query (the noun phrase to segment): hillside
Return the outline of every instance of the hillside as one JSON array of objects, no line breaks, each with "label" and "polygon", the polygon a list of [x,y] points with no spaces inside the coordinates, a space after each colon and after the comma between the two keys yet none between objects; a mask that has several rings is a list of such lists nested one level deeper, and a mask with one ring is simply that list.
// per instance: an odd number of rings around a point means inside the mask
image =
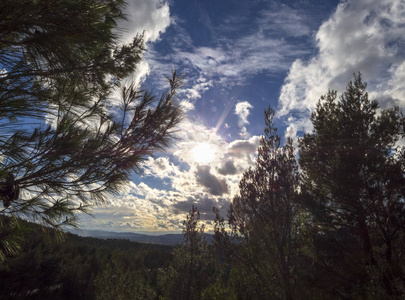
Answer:
[{"label": "hillside", "polygon": [[[91,237],[103,239],[124,239],[135,242],[142,243],[163,245],[167,245],[174,246],[177,244],[181,244],[183,239],[183,234],[169,234],[155,235],[151,235],[129,232],[116,232],[97,230],[70,230],[71,233],[84,237]],[[208,243],[212,243],[213,235],[209,234],[204,234],[206,239]]]},{"label": "hillside", "polygon": [[155,285],[158,269],[166,266],[170,263],[172,246],[139,243],[123,239],[100,239],[92,237],[83,237],[68,233],[64,242],[57,242],[54,237],[54,233],[50,231],[48,239],[44,238],[43,231],[38,225],[26,222],[22,222],[21,226],[24,232],[25,241],[22,246],[21,254],[11,257],[7,257],[5,261],[0,264],[0,299],[94,299],[98,285],[107,284],[102,280],[110,273],[137,278],[137,284],[141,284],[146,288],[150,285]]}]

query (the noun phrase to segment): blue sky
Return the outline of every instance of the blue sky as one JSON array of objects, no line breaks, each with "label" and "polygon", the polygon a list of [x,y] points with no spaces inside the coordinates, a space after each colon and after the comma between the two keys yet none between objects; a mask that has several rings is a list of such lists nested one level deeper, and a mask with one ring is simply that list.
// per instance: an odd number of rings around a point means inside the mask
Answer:
[{"label": "blue sky", "polygon": [[276,112],[276,124],[281,135],[295,138],[311,130],[310,115],[320,97],[330,89],[343,91],[355,72],[362,72],[364,80],[368,82],[368,90],[371,97],[379,100],[381,107],[399,106],[403,108],[405,104],[405,0],[311,1],[221,0],[147,0],[131,0],[126,12],[130,21],[120,24],[123,30],[122,42],[128,41],[137,33],[144,31],[147,42],[147,51],[133,78],[158,94],[168,87],[164,77],[173,68],[186,75],[178,100],[186,113],[178,133],[180,141],[165,153],[160,153],[146,161],[143,174],[135,174],[124,192],[111,198],[108,204],[93,209],[94,218],[84,217],[81,224],[82,229],[98,229],[114,231],[159,232],[181,232],[183,220],[193,204],[197,206],[208,229],[212,225],[214,205],[225,216],[233,197],[238,191],[238,184],[244,171],[254,164],[256,150],[264,127],[263,112],[270,104]]}]

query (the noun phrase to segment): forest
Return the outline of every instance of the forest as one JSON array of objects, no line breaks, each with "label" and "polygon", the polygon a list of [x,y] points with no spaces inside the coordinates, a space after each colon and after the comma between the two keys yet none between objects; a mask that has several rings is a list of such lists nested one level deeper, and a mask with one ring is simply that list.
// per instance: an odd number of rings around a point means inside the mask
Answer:
[{"label": "forest", "polygon": [[[124,19],[125,2],[121,0],[3,0],[0,4],[0,296],[4,299],[336,299],[405,299],[405,117],[398,106],[380,107],[377,100],[370,99],[361,73],[356,73],[341,94],[333,90],[325,91],[311,115],[312,130],[295,139],[283,137],[275,126],[275,110],[271,107],[264,111],[265,126],[254,165],[245,171],[239,184],[239,191],[232,199],[226,216],[221,215],[219,208],[213,207],[213,241],[209,244],[204,237],[206,229],[197,206],[192,206],[183,225],[183,243],[174,247],[134,243],[126,240],[104,240],[81,237],[64,232],[65,227],[80,227],[78,215],[98,205],[104,205],[123,190],[133,174],[139,174],[145,161],[155,153],[166,150],[176,141],[176,133],[184,115],[177,100],[184,76],[174,71],[168,78],[169,89],[158,97],[134,82],[124,85],[125,79],[135,72],[145,50],[144,35],[137,35],[128,45],[119,43],[116,29],[118,21]],[[119,94],[119,115],[111,110],[111,96]]]},{"label": "forest", "polygon": [[[18,236],[22,241],[22,248],[13,254],[5,252],[0,268],[2,298],[19,299],[69,299],[73,298],[88,299],[404,299],[404,252],[405,214],[404,205],[404,152],[400,146],[396,146],[404,134],[405,119],[398,108],[384,109],[377,114],[378,102],[368,100],[366,85],[358,74],[340,97],[333,90],[321,99],[311,119],[315,130],[299,139],[298,153],[290,139],[281,147],[281,138],[273,124],[274,111],[269,107],[265,112],[266,127],[261,141],[255,166],[245,172],[241,181],[239,194],[234,197],[225,220],[214,206],[215,226],[214,239],[211,244],[207,243],[198,208],[193,206],[184,222],[183,243],[174,247],[133,243],[125,240],[101,240],[68,234],[62,242],[56,242],[60,234],[57,230],[19,220]],[[2,231],[16,220],[11,217],[2,216]]]},{"label": "forest", "polygon": [[[117,239],[111,239],[105,240],[87,237],[82,237],[67,233],[63,240],[59,240],[52,230],[46,233],[42,227],[37,224],[21,221],[19,229],[23,232],[24,240],[22,248],[18,255],[10,256],[0,264],[0,299],[156,299],[156,292],[152,287],[156,286],[156,280],[159,269],[167,267],[170,262],[172,247],[160,245],[143,244]],[[2,219],[3,223],[11,220]]]}]

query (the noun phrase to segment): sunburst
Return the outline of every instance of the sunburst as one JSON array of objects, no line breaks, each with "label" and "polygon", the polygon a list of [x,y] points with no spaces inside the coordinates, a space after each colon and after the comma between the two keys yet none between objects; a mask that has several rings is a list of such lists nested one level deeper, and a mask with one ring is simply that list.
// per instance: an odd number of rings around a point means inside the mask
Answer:
[{"label": "sunburst", "polygon": [[199,164],[208,164],[214,160],[216,155],[215,151],[211,144],[207,143],[199,143],[191,150],[194,161]]}]

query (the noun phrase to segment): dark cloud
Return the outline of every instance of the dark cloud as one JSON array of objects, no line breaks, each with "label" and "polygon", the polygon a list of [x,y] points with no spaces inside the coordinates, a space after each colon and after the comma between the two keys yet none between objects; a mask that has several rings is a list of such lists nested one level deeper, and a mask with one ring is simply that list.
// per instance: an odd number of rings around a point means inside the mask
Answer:
[{"label": "dark cloud", "polygon": [[225,194],[223,193],[228,193],[228,187],[225,180],[223,180],[219,179],[210,172],[210,168],[211,167],[203,165],[205,166],[198,166],[196,173],[195,172],[196,178],[198,183],[206,187],[212,195],[216,195],[219,196]]},{"label": "dark cloud", "polygon": [[217,169],[218,171],[221,175],[233,175],[237,173],[237,169],[235,166],[233,161],[231,160],[227,160],[221,167]]},{"label": "dark cloud", "polygon": [[229,144],[228,151],[228,156],[240,157],[254,153],[256,153],[257,149],[259,145],[260,138],[256,136],[248,140],[238,140],[233,142]]},{"label": "dark cloud", "polygon": [[173,205],[174,211],[175,212],[179,213],[179,211],[184,212],[189,212],[191,209],[193,205],[200,211],[200,213],[212,212],[214,207],[218,206],[218,203],[214,200],[207,196],[201,197],[196,196],[198,197],[190,197],[185,201],[178,202]]},{"label": "dark cloud", "polygon": [[158,224],[158,227],[165,229],[169,229],[168,228],[165,224]]},{"label": "dark cloud", "polygon": [[190,211],[190,208],[191,210],[193,204],[195,204],[193,198],[189,198],[185,201],[181,201],[174,204],[173,203],[174,212],[175,214],[179,214],[181,213]]},{"label": "dark cloud", "polygon": [[213,211],[213,207],[217,205],[216,201],[215,201],[207,196],[201,198],[196,206],[200,211],[201,212],[211,212]]}]

